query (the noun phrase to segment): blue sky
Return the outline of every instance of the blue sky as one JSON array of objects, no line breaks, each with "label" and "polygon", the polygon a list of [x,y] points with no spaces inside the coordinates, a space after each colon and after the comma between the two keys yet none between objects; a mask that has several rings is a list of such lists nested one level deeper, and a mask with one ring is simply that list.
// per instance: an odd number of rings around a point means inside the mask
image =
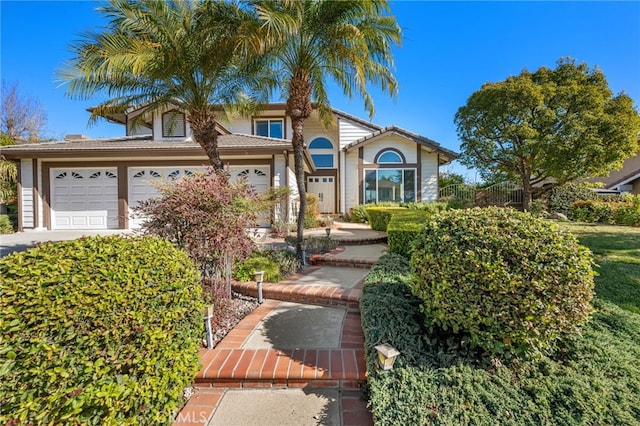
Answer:
[{"label": "blue sky", "polygon": [[[392,3],[392,9],[404,31],[403,46],[395,50],[396,72],[400,85],[399,96],[394,101],[375,91],[376,113],[373,121],[381,125],[394,124],[433,139],[449,149],[458,150],[459,144],[453,119],[458,108],[466,103],[467,98],[485,82],[502,80],[511,75],[517,75],[525,68],[533,71],[541,66],[553,67],[559,58],[569,56],[603,70],[614,93],[624,91],[634,99],[637,109],[640,102],[640,2],[437,2],[397,1]],[[18,82],[21,93],[39,99],[48,116],[47,135],[59,138],[71,133],[80,133],[95,137],[117,136],[124,133],[123,127],[102,122],[87,128],[88,113],[84,110],[102,99],[83,101],[69,99],[55,81],[55,71],[70,55],[68,46],[82,31],[99,27],[105,22],[94,10],[98,3],[86,1],[41,1],[37,2],[0,0],[1,28],[1,78],[8,83]],[[330,90],[332,106],[362,118],[368,118],[359,99],[347,100],[335,87]],[[465,173],[473,181],[475,174],[455,165],[452,170]]]}]

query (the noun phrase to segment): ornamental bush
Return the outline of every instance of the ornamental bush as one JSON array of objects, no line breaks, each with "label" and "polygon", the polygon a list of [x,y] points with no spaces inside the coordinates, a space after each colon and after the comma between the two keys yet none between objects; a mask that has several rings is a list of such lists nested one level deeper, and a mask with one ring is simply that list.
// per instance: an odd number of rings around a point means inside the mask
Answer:
[{"label": "ornamental bush", "polygon": [[367,207],[366,210],[368,217],[368,221],[372,229],[376,231],[386,232],[388,224],[392,217],[396,212],[406,212],[408,209],[404,207],[397,207],[375,206]]},{"label": "ornamental bush", "polygon": [[574,202],[571,207],[571,215],[574,220],[585,222],[593,222],[633,226],[640,226],[640,195],[624,195],[621,202],[610,202],[595,200],[586,200]]},{"label": "ornamental bush", "polygon": [[576,333],[589,317],[594,286],[591,255],[589,250],[579,244],[576,238],[553,223],[543,221],[528,214],[501,208],[475,209],[444,212],[427,221],[416,243],[411,260],[414,276],[411,283],[414,294],[422,300],[421,306],[427,330],[467,334],[472,344],[483,349],[491,356],[506,359],[536,355],[549,349],[559,337]]},{"label": "ornamental bush", "polygon": [[388,247],[390,252],[399,254],[410,257],[413,248],[413,244],[419,235],[422,229],[424,223],[428,218],[432,217],[434,213],[424,210],[416,210],[410,209],[404,212],[398,212],[393,215],[387,227]]},{"label": "ornamental bush", "polygon": [[574,202],[579,201],[591,200],[608,201],[622,201],[622,195],[601,195],[591,189],[594,186],[586,183],[569,183],[564,185],[553,188],[549,197],[549,211],[552,212],[562,213],[571,219],[577,220],[572,217],[572,206]]},{"label": "ornamental bush", "polygon": [[202,336],[202,300],[199,273],[189,256],[162,239],[149,237],[129,238],[111,236],[45,244],[0,259],[1,292],[0,307],[0,424],[170,424],[183,399],[184,388],[190,384],[199,368],[198,351]]},{"label": "ornamental bush", "polygon": [[163,237],[187,252],[201,269],[204,275],[216,278],[225,277],[227,284],[227,295],[231,297],[231,270],[234,262],[243,260],[252,252],[253,243],[247,232],[247,228],[256,227],[258,219],[257,215],[269,203],[259,198],[251,185],[244,179],[238,182],[230,182],[229,177],[225,172],[219,172],[210,168],[206,173],[197,173],[190,177],[183,178],[173,183],[160,184],[158,188],[161,196],[141,202],[135,209],[136,215],[147,218],[141,227],[144,233]]}]

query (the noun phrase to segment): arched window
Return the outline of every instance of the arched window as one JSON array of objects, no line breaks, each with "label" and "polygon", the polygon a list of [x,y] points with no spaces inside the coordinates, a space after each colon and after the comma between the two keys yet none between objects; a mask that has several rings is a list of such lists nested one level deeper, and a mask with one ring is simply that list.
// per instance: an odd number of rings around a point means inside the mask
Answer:
[{"label": "arched window", "polygon": [[334,168],[334,146],[331,141],[324,137],[318,137],[313,139],[309,145],[309,149],[316,168]]},{"label": "arched window", "polygon": [[379,164],[401,164],[405,162],[399,153],[395,151],[390,150],[386,150],[378,154],[376,161]]},{"label": "arched window", "polygon": [[322,137],[317,137],[319,138],[316,138],[310,143],[309,148],[312,149],[332,149],[334,148],[332,143],[326,138]]}]

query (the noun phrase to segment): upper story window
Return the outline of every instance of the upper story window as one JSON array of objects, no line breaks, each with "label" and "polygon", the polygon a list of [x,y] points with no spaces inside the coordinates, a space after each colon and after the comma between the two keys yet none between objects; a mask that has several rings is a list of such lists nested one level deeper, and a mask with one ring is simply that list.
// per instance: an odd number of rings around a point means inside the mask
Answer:
[{"label": "upper story window", "polygon": [[377,157],[376,162],[379,164],[401,164],[405,162],[404,160],[398,152],[391,150],[387,150],[380,153]]},{"label": "upper story window", "polygon": [[311,156],[316,168],[334,168],[334,147],[331,141],[326,138],[322,137],[314,138],[309,145]]},{"label": "upper story window", "polygon": [[284,121],[282,118],[272,119],[266,119],[263,118],[254,120],[254,135],[282,139],[284,138]]},{"label": "upper story window", "polygon": [[162,137],[186,137],[186,131],[185,114],[175,111],[169,111],[162,114]]}]

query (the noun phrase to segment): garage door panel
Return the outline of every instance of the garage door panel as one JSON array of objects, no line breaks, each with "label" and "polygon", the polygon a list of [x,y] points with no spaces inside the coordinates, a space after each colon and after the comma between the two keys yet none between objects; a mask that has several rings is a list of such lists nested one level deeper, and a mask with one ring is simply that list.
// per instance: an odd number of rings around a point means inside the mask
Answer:
[{"label": "garage door panel", "polygon": [[[270,166],[233,166],[229,169],[231,176],[231,178],[236,180],[241,179],[246,179],[248,183],[252,185],[256,192],[260,194],[266,192],[270,186]],[[267,212],[259,218],[259,227],[270,227],[270,212]]]},{"label": "garage door panel", "polygon": [[162,182],[173,182],[186,176],[190,176],[197,171],[205,171],[204,167],[191,167],[187,168],[175,167],[160,167],[130,168],[128,173],[129,181],[128,185],[129,189],[129,228],[139,228],[148,218],[134,216],[134,208],[138,206],[140,202],[160,196],[160,193],[155,185]]},{"label": "garage door panel", "polygon": [[101,169],[72,169],[51,169],[52,226],[56,229],[105,229],[118,227],[118,197],[117,168]]}]

